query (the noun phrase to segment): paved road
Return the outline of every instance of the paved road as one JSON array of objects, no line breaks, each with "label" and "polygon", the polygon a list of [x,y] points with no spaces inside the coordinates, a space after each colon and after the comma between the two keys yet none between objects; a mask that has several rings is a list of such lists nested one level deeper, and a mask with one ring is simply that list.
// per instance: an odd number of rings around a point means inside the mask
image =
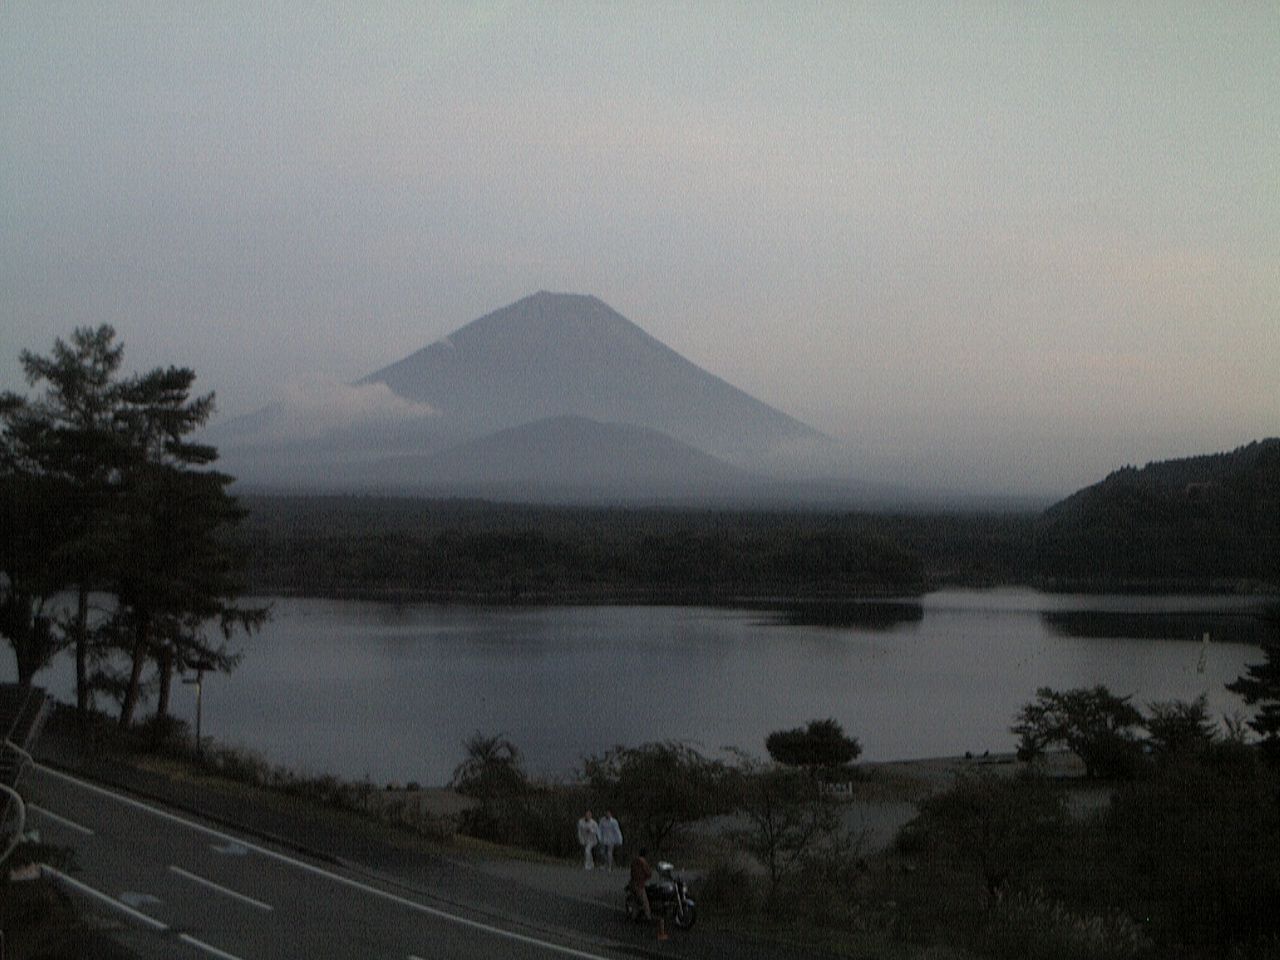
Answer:
[{"label": "paved road", "polygon": [[[543,957],[677,957],[704,960],[811,960],[822,951],[777,945],[702,925],[658,944],[652,927],[628,923],[621,913],[619,876],[585,877],[575,865],[516,864],[429,853],[420,844],[398,842],[394,831],[332,812],[315,817],[306,804],[250,803],[243,790],[167,775],[135,766],[55,727],[42,735],[36,758],[44,764],[29,775],[37,810],[30,818],[47,839],[77,848],[75,878],[107,896],[95,913],[119,915],[125,928],[112,936],[145,958],[230,956],[242,960],[284,957]],[[136,894],[137,910],[167,927],[159,930],[117,908],[121,894]],[[269,911],[223,892],[218,886],[272,907]],[[180,939],[183,934],[221,951],[215,954]]]},{"label": "paved road", "polygon": [[612,958],[631,951],[626,944],[494,921],[492,917],[407,891],[365,875],[274,848],[45,767],[38,767],[31,779],[33,821],[46,841],[75,848],[75,874],[60,879],[75,895],[95,903],[97,912],[118,914],[129,928],[126,944],[145,957],[255,958],[466,958],[499,956],[533,960]]}]

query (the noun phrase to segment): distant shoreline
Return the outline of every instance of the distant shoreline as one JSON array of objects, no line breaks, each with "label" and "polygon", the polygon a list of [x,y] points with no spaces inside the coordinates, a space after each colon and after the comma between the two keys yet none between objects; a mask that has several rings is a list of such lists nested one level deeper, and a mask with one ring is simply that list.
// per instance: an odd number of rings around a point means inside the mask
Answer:
[{"label": "distant shoreline", "polygon": [[745,593],[699,589],[599,587],[580,587],[555,590],[517,590],[494,588],[461,589],[392,587],[357,587],[320,590],[255,583],[244,595],[261,597],[275,596],[293,599],[316,599],[393,604],[429,604],[490,607],[654,606],[659,607],[708,607],[776,611],[794,608],[851,607],[888,603],[917,605],[925,595],[944,590],[1026,589],[1052,596],[1075,594],[1089,596],[1159,596],[1182,597],[1200,596],[1257,598],[1270,618],[1280,619],[1280,586],[1258,582],[1133,582],[1109,584],[1091,581],[1053,584],[1017,582],[944,582],[904,592],[887,586],[840,593],[833,592]]},{"label": "distant shoreline", "polygon": [[447,605],[508,607],[513,606],[554,607],[577,606],[697,606],[771,610],[793,606],[814,607],[824,605],[848,606],[889,602],[914,603],[931,590],[925,589],[906,592],[889,587],[869,588],[850,593],[743,593],[696,589],[683,590],[671,588],[568,588],[561,590],[505,590],[498,588],[478,588],[473,590],[395,587],[362,587],[316,590],[256,584],[243,593],[247,596],[274,596],[302,599],[320,599],[397,604],[424,603]]}]

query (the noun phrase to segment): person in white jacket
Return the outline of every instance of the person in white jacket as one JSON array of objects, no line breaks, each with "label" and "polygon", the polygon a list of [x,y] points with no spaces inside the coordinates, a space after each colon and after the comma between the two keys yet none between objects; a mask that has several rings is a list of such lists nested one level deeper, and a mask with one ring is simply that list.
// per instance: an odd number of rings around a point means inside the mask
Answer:
[{"label": "person in white jacket", "polygon": [[622,845],[623,840],[619,824],[610,811],[606,811],[605,816],[599,821],[600,843],[604,851],[604,860],[607,869],[612,870],[614,865],[613,858],[614,849]]},{"label": "person in white jacket", "polygon": [[589,809],[577,823],[577,833],[578,839],[584,850],[584,869],[591,870],[594,865],[594,858],[593,851],[600,838],[600,828]]}]

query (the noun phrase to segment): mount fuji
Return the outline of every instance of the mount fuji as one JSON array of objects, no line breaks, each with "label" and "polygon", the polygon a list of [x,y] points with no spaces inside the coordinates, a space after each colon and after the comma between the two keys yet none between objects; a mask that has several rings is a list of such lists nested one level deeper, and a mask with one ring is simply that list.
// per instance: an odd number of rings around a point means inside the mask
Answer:
[{"label": "mount fuji", "polygon": [[539,292],[464,325],[451,334],[339,390],[292,397],[215,429],[209,438],[222,449],[222,467],[246,483],[258,486],[560,500],[735,499],[776,488],[779,477],[796,477],[805,464],[829,459],[838,446],[819,431],[751,396],[679,355],[594,296]]}]

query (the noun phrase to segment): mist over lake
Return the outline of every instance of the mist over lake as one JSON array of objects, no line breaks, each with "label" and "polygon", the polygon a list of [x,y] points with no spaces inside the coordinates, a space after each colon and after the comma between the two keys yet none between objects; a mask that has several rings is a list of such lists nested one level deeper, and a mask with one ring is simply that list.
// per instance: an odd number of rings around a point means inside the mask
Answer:
[{"label": "mist over lake", "polygon": [[[840,616],[822,616],[822,607],[805,611],[659,607],[485,608],[275,598],[273,620],[244,646],[244,661],[231,676],[207,675],[204,686],[204,733],[259,752],[271,761],[312,772],[383,781],[444,783],[463,755],[462,740],[474,731],[505,732],[524,752],[531,772],[568,776],[584,755],[657,739],[690,740],[711,753],[730,745],[761,755],[766,733],[819,717],[834,717],[863,744],[863,759],[884,760],[1013,750],[1012,717],[1041,685],[1060,689],[1102,683],[1143,707],[1151,701],[1207,696],[1214,717],[1243,709],[1223,686],[1262,658],[1255,644],[1264,636],[1256,599],[1205,597],[1055,596],[1028,590],[936,591],[917,601],[839,607]],[[39,679],[66,700],[73,696],[71,663],[65,657]],[[195,723],[194,688],[185,685],[175,696],[174,713]],[[1201,645],[1203,631],[1231,638]]]}]

